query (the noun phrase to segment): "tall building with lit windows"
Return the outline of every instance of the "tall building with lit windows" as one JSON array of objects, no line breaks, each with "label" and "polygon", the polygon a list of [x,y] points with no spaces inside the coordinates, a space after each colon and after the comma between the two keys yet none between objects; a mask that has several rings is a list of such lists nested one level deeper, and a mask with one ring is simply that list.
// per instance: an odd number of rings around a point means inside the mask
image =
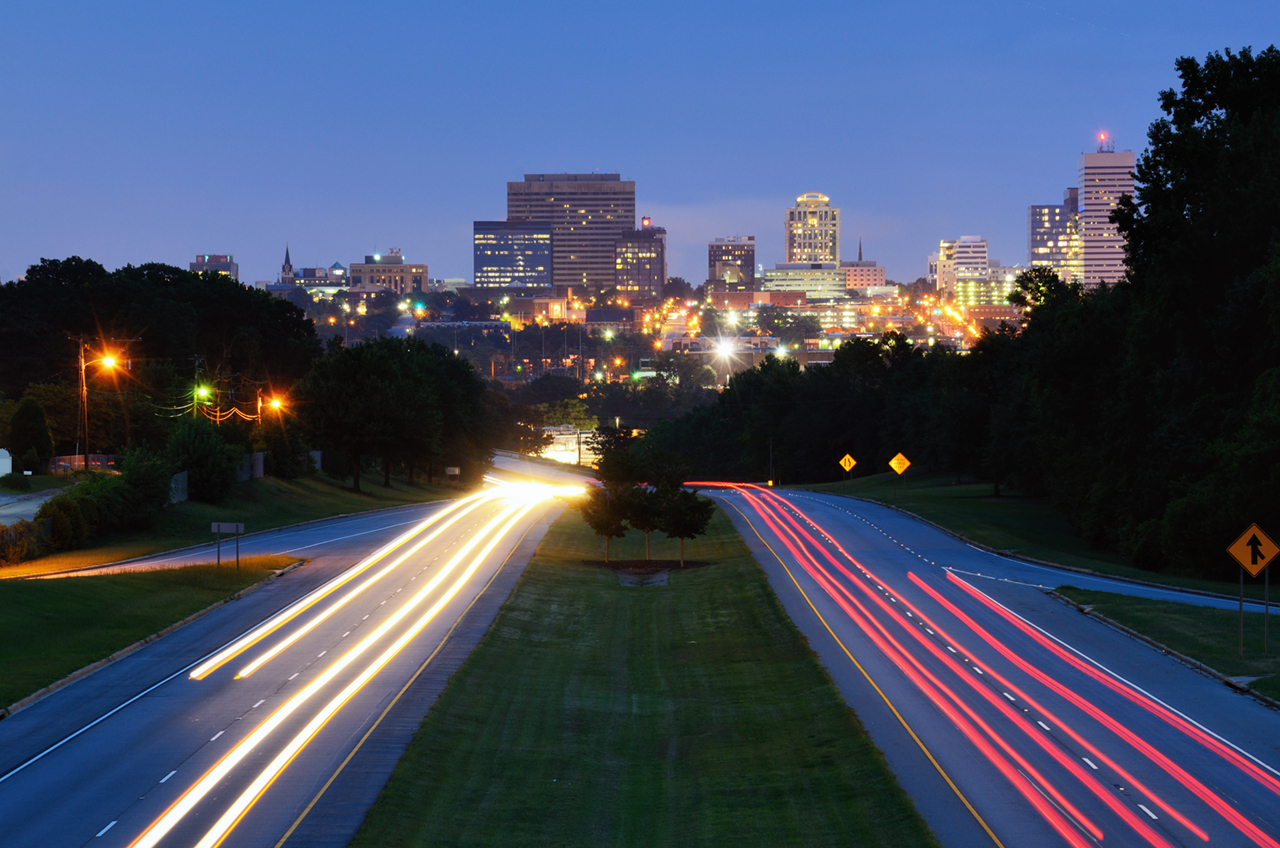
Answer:
[{"label": "tall building with lit windows", "polygon": [[1098,152],[1081,154],[1078,161],[1079,173],[1079,223],[1082,246],[1082,281],[1086,287],[1095,287],[1101,284],[1113,284],[1123,276],[1125,269],[1124,239],[1108,218],[1122,196],[1134,194],[1134,178],[1135,154],[1131,151],[1115,152],[1113,141],[1104,133],[1099,136]]},{"label": "tall building with lit windows", "polygon": [[707,279],[715,290],[735,292],[754,290],[756,281],[755,272],[755,236],[735,236],[724,238],[717,238],[708,243],[708,275]]},{"label": "tall building with lit windows", "polygon": [[840,233],[839,208],[831,207],[828,197],[819,193],[811,192],[796,198],[796,206],[787,210],[785,215],[786,263],[840,263]]},{"label": "tall building with lit windows", "polygon": [[474,286],[481,287],[551,288],[552,284],[552,226],[549,222],[526,221],[474,221],[473,226],[473,258]]},{"label": "tall building with lit windows", "polygon": [[644,218],[641,229],[624,232],[615,243],[615,285],[619,293],[638,299],[659,298],[667,281],[666,248],[666,229],[659,227],[652,227],[650,219]]},{"label": "tall building with lit windows", "polygon": [[525,174],[522,182],[507,182],[507,220],[544,222],[552,226],[552,280],[555,286],[587,287],[598,290],[615,284],[615,244],[624,232],[635,230],[635,181],[621,181],[619,174],[561,174]]},{"label": "tall building with lit windows", "polygon": [[1078,187],[1065,189],[1063,203],[1059,205],[1036,205],[1028,207],[1027,261],[1029,267],[1047,267],[1055,271],[1061,279],[1069,281],[1082,278],[1083,248],[1079,225]]}]

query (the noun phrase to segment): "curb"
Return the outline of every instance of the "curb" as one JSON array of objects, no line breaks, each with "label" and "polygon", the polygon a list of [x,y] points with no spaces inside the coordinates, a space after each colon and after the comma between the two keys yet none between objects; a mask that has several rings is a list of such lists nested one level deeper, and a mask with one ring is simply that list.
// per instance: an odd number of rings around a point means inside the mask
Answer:
[{"label": "curb", "polygon": [[1240,693],[1248,695],[1271,709],[1280,710],[1280,702],[1232,679],[1199,661],[1182,654],[1095,611],[1091,606],[1080,604],[1053,590],[1048,590],[1045,594],[1127,635],[1224,684]]},{"label": "curb", "polygon": [[[884,507],[924,523],[979,550],[1009,559],[1025,562],[1059,570],[1173,592],[1195,595],[1234,602],[1238,600],[1237,596],[1190,588],[1185,588],[1123,576],[1108,574],[1089,569],[1057,563],[1020,554],[1015,551],[1000,550],[970,539],[917,514],[887,503],[845,494],[796,489],[791,491],[804,492],[809,494],[835,496]],[[1259,603],[1251,598],[1246,598],[1246,603]]]},{"label": "curb", "polygon": [[121,649],[100,660],[82,668],[22,699],[0,710],[0,721],[52,694],[60,689],[113,663],[224,605],[239,599],[258,588],[272,582],[304,564],[307,560],[300,560],[271,574],[259,581],[195,613]]},{"label": "curb", "polygon": [[[10,576],[0,575],[0,581],[41,578],[68,575],[98,569],[130,564],[152,559],[164,555],[180,553],[199,549],[207,546],[207,542],[167,550],[122,560],[56,571]],[[323,518],[314,519],[287,525],[241,534],[241,539],[259,535],[293,529],[323,522],[347,518],[365,516],[445,502],[454,499],[450,498],[437,501],[426,501],[419,503],[405,504],[352,513],[343,513]]]}]

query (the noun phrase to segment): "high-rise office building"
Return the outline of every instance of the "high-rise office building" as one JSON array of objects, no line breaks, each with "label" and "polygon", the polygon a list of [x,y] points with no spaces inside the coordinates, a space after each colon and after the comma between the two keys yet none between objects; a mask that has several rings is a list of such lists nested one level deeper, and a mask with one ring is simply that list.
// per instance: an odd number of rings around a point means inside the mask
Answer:
[{"label": "high-rise office building", "polygon": [[484,287],[551,288],[553,279],[552,226],[549,222],[529,221],[475,221],[473,227],[474,286]]},{"label": "high-rise office building", "polygon": [[189,270],[196,273],[207,272],[213,272],[225,274],[238,282],[238,266],[232,255],[198,254],[195,262],[189,263]]},{"label": "high-rise office building", "polygon": [[1049,267],[1063,280],[1081,279],[1082,275],[1083,249],[1079,226],[1079,210],[1078,187],[1065,189],[1063,203],[1059,205],[1036,205],[1028,207],[1027,262],[1030,267]]},{"label": "high-rise office building", "polygon": [[785,216],[786,250],[787,263],[840,263],[840,234],[839,209],[830,206],[829,197],[812,191],[797,198],[795,207],[788,209]]},{"label": "high-rise office building", "polygon": [[1082,243],[1082,281],[1086,287],[1095,287],[1101,284],[1113,284],[1123,276],[1125,254],[1123,238],[1108,218],[1122,196],[1134,194],[1134,173],[1135,157],[1132,151],[1115,152],[1113,142],[1104,134],[1100,136],[1097,153],[1082,153],[1079,158],[1079,224]]},{"label": "high-rise office building", "polygon": [[808,300],[836,300],[847,298],[846,271],[834,262],[821,263],[777,263],[774,269],[765,269],[761,281],[761,290],[771,292],[804,292]]},{"label": "high-rise office building", "polygon": [[936,289],[953,293],[962,284],[967,287],[976,281],[988,279],[990,266],[987,241],[979,236],[962,236],[956,240],[941,240],[938,254],[930,257],[930,276],[935,279]]},{"label": "high-rise office building", "polygon": [[635,181],[621,181],[619,174],[526,174],[523,182],[507,182],[507,221],[544,221],[552,225],[552,279],[556,286],[588,287],[598,289],[615,285],[615,244],[623,232],[635,230]]},{"label": "high-rise office building", "polygon": [[348,271],[348,278],[352,287],[372,284],[384,287],[397,294],[404,295],[425,290],[429,267],[425,264],[418,265],[405,262],[399,248],[391,248],[388,254],[366,255],[364,263],[352,263]]},{"label": "high-rise office building", "polygon": [[717,238],[708,244],[708,280],[716,291],[752,291],[755,287],[755,236],[735,236],[724,238]]},{"label": "high-rise office building", "polygon": [[659,227],[652,227],[650,219],[645,218],[641,229],[624,232],[615,243],[615,285],[619,292],[635,298],[659,298],[667,281],[666,250],[666,229]]}]

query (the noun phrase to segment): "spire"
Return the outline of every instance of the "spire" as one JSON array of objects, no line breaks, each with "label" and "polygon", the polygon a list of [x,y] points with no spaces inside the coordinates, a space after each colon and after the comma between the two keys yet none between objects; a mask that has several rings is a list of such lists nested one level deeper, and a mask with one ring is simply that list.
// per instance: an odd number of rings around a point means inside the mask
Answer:
[{"label": "spire", "polygon": [[859,243],[858,260],[859,262],[863,261],[862,245],[861,238],[859,238]]},{"label": "spire", "polygon": [[286,254],[284,260],[284,266],[291,266],[291,263],[289,251],[288,244],[286,244]]}]

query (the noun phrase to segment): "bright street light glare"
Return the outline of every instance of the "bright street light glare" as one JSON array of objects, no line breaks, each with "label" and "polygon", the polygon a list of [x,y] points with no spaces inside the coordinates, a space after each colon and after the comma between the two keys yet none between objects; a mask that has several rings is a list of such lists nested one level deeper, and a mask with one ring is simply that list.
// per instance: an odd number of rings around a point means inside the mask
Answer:
[{"label": "bright street light glare", "polygon": [[116,360],[111,356],[107,356],[102,359],[102,363],[105,367],[109,368],[113,368],[116,364]]}]

